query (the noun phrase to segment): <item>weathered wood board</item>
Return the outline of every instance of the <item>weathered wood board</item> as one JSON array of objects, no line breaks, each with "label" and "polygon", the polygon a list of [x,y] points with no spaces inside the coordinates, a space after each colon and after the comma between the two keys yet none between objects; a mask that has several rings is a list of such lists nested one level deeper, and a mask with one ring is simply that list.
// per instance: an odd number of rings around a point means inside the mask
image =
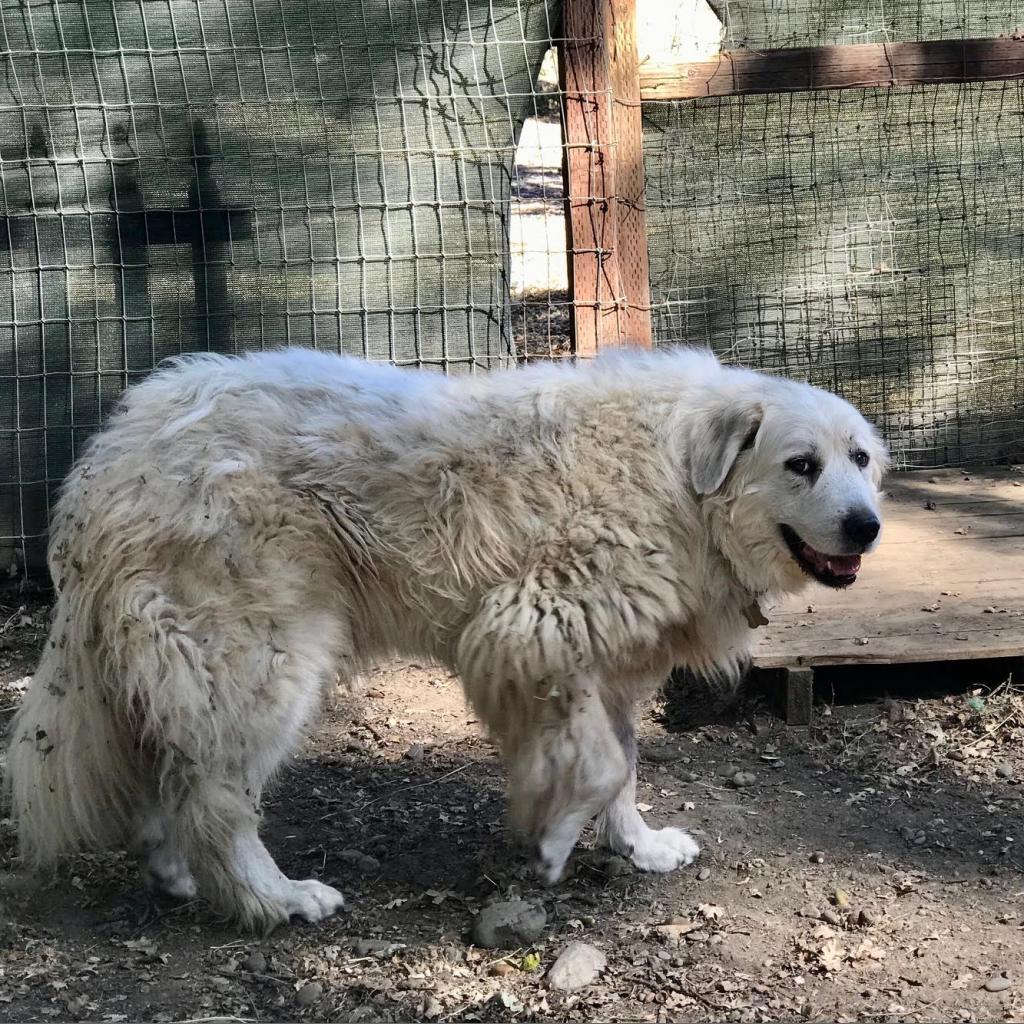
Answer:
[{"label": "weathered wood board", "polygon": [[883,663],[907,663],[1024,656],[1024,471],[991,469],[919,471],[893,474],[887,482],[883,539],[877,551],[866,558],[858,582],[844,592],[812,585],[799,597],[766,612],[769,618],[754,658],[757,668],[784,668]]}]

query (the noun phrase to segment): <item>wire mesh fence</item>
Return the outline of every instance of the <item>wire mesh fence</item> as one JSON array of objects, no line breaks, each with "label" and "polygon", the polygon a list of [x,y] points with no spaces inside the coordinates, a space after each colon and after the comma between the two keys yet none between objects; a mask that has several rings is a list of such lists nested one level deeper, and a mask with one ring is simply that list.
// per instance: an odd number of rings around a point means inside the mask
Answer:
[{"label": "wire mesh fence", "polygon": [[[0,564],[16,575],[41,564],[48,507],[70,461],[122,390],[166,357],[198,349],[231,352],[297,343],[458,374],[571,353],[562,179],[563,135],[554,51],[562,27],[558,0],[0,0]],[[729,359],[814,381],[848,396],[881,424],[902,466],[1024,459],[1021,293],[1024,267],[1024,92],[1017,82],[986,83],[728,97],[643,105],[652,313],[656,341],[707,344]],[[1007,36],[1024,24],[1024,4],[1001,0],[921,0],[893,5],[850,0],[637,0],[641,61],[703,60],[727,50]]]},{"label": "wire mesh fence", "polygon": [[[551,119],[552,99],[534,83],[543,57],[556,41],[559,15],[554,0],[92,0],[0,0],[0,555],[15,574],[40,562],[49,503],[75,452],[125,386],[170,355],[199,350],[234,352],[297,343],[455,373],[506,365],[521,351],[551,348],[540,293],[510,282],[509,201],[546,200],[543,181],[529,181],[513,158],[523,118]],[[549,258],[521,239],[516,259],[532,267]]]},{"label": "wire mesh fence", "polygon": [[1024,136],[1021,131],[1023,90],[1018,83],[726,98],[651,109],[648,122],[648,201],[655,335],[663,341],[684,337],[710,345],[727,358],[811,381],[847,396],[882,426],[902,466],[932,466],[1024,458],[1024,324],[1021,319],[1024,241],[1020,220],[1024,186]]},{"label": "wire mesh fence", "polygon": [[[712,347],[726,358],[817,383],[851,398],[882,427],[901,467],[919,467],[1024,460],[1024,228],[1024,87],[1015,80],[977,83],[737,96],[645,105],[645,155],[654,334],[661,343],[683,338]],[[888,5],[829,2],[753,2],[724,4],[721,31],[726,46],[761,48],[1013,34],[1024,15],[1024,4],[940,1]]]}]

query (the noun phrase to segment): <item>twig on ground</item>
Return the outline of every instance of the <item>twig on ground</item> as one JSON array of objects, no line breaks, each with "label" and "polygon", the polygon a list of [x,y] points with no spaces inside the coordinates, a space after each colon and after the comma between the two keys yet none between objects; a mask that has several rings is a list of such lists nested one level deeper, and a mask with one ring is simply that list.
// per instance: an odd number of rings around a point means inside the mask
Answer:
[{"label": "twig on ground", "polygon": [[459,773],[470,767],[474,762],[468,762],[437,778],[421,783],[399,788],[375,798],[360,806],[357,810],[364,810],[371,805],[400,794],[416,790],[438,784]]}]

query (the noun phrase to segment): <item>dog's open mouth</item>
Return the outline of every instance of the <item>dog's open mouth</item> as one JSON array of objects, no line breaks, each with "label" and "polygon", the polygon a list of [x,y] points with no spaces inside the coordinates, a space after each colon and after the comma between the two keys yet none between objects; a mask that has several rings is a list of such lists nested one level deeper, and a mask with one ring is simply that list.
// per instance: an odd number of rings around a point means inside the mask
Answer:
[{"label": "dog's open mouth", "polygon": [[780,531],[794,559],[803,571],[824,585],[835,588],[844,588],[854,583],[861,566],[861,555],[831,555],[820,552],[802,540],[794,530],[785,524],[780,524]]}]

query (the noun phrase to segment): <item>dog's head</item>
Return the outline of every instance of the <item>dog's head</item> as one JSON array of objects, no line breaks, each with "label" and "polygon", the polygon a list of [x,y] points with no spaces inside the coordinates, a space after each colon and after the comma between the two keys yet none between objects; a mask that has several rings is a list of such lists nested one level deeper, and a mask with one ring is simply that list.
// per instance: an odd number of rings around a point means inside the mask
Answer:
[{"label": "dog's head", "polygon": [[703,416],[693,418],[688,447],[691,482],[696,493],[718,505],[722,549],[752,591],[795,591],[810,577],[830,587],[843,588],[854,582],[861,565],[861,556],[877,547],[881,527],[879,486],[889,458],[876,430],[848,403],[831,394],[803,384],[757,376],[749,374],[739,387],[711,395]]}]

